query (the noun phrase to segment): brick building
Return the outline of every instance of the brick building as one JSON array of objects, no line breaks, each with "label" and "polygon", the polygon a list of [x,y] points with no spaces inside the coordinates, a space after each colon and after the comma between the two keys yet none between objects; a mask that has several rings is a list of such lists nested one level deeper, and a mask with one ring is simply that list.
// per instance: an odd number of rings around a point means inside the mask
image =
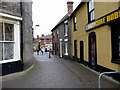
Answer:
[{"label": "brick building", "polygon": [[[20,2],[22,0],[19,0],[19,3],[18,1],[16,2],[0,2],[0,65],[1,63],[0,67],[2,68],[2,73],[0,74],[5,75],[11,73],[17,72],[30,67],[33,65],[33,47],[32,26],[32,2],[29,0],[29,2]],[[22,63],[24,60],[24,66]]]},{"label": "brick building", "polygon": [[37,38],[34,38],[34,46],[35,52],[38,47],[39,42],[40,44],[40,49],[43,49],[45,52],[45,49],[49,50],[52,49],[52,35],[47,35],[45,37],[43,33],[41,37],[37,36]]}]

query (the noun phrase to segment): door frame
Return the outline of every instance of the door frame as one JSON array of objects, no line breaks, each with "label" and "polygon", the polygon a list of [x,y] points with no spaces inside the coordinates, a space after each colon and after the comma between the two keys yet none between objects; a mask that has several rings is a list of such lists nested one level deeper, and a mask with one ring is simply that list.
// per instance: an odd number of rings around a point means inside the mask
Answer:
[{"label": "door frame", "polygon": [[82,41],[80,41],[80,62],[82,63],[84,59],[84,42]]},{"label": "door frame", "polygon": [[[96,33],[95,32],[91,32],[89,35],[89,45],[88,43],[89,47],[89,67],[93,68],[94,69],[98,68],[97,67],[97,51],[96,38]],[[92,62],[91,57],[91,38],[95,38],[95,65],[92,65],[91,60]]]}]

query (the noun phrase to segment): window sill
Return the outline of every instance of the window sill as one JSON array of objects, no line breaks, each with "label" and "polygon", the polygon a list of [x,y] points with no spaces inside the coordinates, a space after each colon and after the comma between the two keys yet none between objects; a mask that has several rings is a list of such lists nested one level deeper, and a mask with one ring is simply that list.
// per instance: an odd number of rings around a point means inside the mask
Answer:
[{"label": "window sill", "polygon": [[68,53],[63,54],[67,56],[68,56]]},{"label": "window sill", "polygon": [[112,60],[111,62],[113,63],[120,64],[120,60]]},{"label": "window sill", "polygon": [[63,37],[67,37],[69,35],[67,34]]},{"label": "window sill", "polygon": [[4,60],[0,61],[0,64],[8,63],[13,62],[19,61],[19,59],[12,59],[8,60]]}]

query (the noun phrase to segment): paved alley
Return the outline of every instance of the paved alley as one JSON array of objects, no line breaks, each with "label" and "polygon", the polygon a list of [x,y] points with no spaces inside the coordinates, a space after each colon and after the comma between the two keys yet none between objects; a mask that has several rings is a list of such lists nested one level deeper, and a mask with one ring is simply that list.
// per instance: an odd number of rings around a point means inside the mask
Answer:
[{"label": "paved alley", "polygon": [[[60,58],[56,56],[53,55],[50,59],[48,53],[44,53],[44,55],[36,55],[36,53],[34,53],[35,63],[35,65],[30,69],[23,72],[13,74],[9,75],[3,76],[3,85],[2,83],[3,88],[98,88],[98,74],[97,74],[91,70],[80,64],[71,60]],[[120,88],[120,84],[113,82],[110,80],[109,80],[102,78],[101,87],[104,88]]]}]

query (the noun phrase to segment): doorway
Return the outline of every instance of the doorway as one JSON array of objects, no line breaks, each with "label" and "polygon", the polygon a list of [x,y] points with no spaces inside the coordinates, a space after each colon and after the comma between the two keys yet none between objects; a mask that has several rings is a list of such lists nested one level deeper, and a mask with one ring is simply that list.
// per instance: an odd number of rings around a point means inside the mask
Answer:
[{"label": "doorway", "polygon": [[94,69],[96,69],[97,63],[97,56],[96,43],[96,36],[95,32],[93,32],[89,34],[89,66]]},{"label": "doorway", "polygon": [[80,62],[82,63],[84,59],[84,45],[83,41],[80,41]]},{"label": "doorway", "polygon": [[77,58],[77,40],[74,40],[74,56],[76,60]]}]

